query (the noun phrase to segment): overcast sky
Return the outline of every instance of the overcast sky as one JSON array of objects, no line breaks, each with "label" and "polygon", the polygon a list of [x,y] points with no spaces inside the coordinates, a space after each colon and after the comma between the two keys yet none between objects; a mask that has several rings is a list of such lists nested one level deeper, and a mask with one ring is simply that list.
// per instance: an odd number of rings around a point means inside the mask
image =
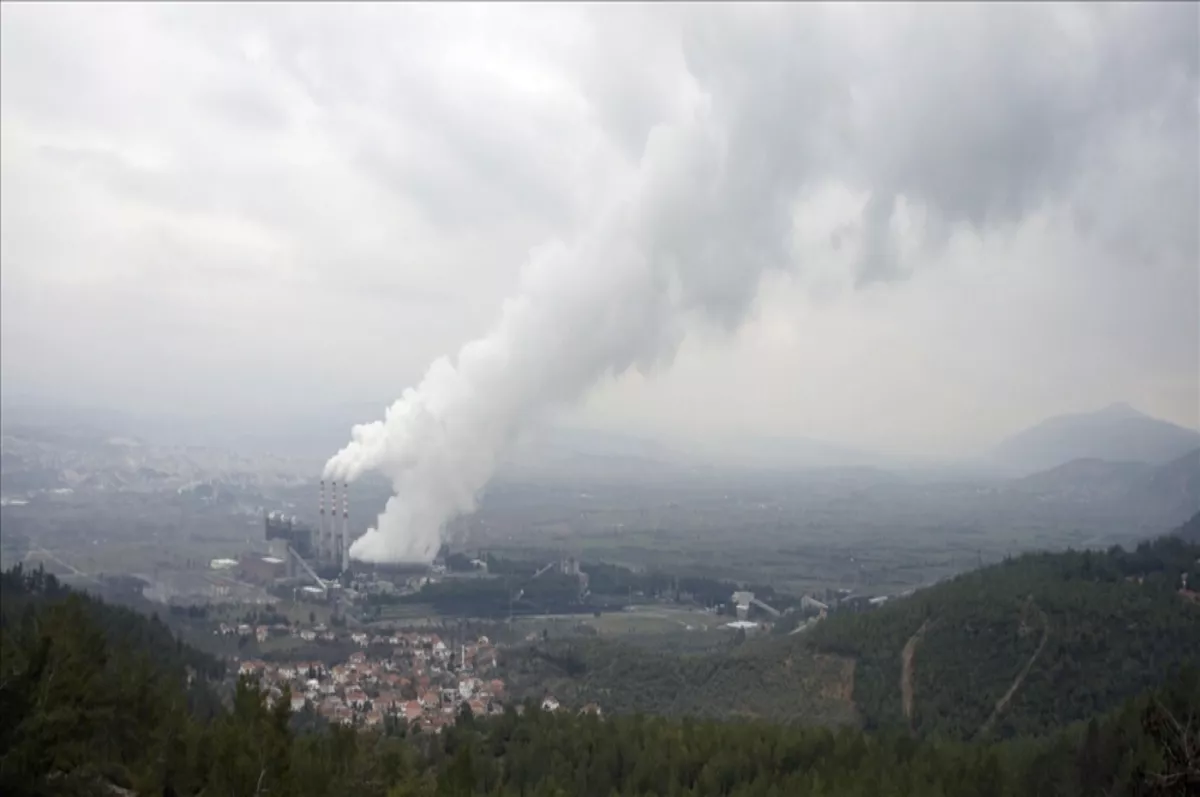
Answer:
[{"label": "overcast sky", "polygon": [[[0,24],[0,359],[3,390],[131,409],[269,416],[392,399],[419,381],[429,363],[488,330],[515,289],[531,249],[550,240],[572,241],[637,172],[652,130],[704,95],[724,109],[730,145],[781,178],[767,187],[787,190],[786,266],[732,289],[727,309],[688,321],[686,340],[669,364],[600,382],[577,412],[580,423],[664,436],[803,435],[893,451],[945,454],[969,451],[1046,416],[1124,401],[1178,423],[1200,427],[1200,22],[1195,4],[820,6],[592,6],[92,5],[5,3]],[[708,227],[679,231],[703,247]]]}]

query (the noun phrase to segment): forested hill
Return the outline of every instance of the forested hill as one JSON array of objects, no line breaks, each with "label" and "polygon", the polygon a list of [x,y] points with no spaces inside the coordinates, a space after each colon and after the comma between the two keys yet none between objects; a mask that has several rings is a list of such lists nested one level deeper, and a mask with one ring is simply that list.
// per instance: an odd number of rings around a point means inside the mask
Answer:
[{"label": "forested hill", "polygon": [[224,674],[224,663],[180,643],[162,622],[69,589],[42,570],[28,571],[17,567],[0,577],[0,794],[57,795],[114,794],[110,787],[137,787],[160,780],[164,773],[185,765],[188,728],[219,715],[221,706],[206,679]]},{"label": "forested hill", "polygon": [[1110,709],[1136,694],[1163,684],[1185,663],[1200,661],[1200,602],[1178,590],[1186,571],[1193,587],[1200,587],[1200,546],[1170,535],[1128,551],[1031,554],[967,574],[863,614],[836,613],[803,635],[762,637],[732,648],[692,655],[671,654],[603,638],[550,640],[512,649],[501,660],[515,692],[540,695],[548,691],[574,707],[595,701],[611,712],[723,718],[748,717],[807,724],[859,724],[865,728],[910,731],[962,740],[1044,733]]},{"label": "forested hill", "polygon": [[1200,511],[1194,515],[1172,534],[1190,542],[1200,544]]},{"label": "forested hill", "polygon": [[[758,722],[699,722],[628,716],[613,718],[539,711],[535,703],[490,719],[460,713],[457,724],[436,736],[409,732],[400,724],[388,723],[383,732],[332,727],[303,735],[291,729],[288,695],[273,704],[249,681],[240,681],[231,707],[205,716],[188,710],[184,681],[172,671],[170,646],[158,646],[158,632],[125,633],[116,629],[132,619],[81,596],[66,593],[41,575],[13,574],[6,593],[24,603],[15,622],[6,605],[0,632],[0,794],[45,797],[239,797],[246,795],[281,797],[462,797],[478,795],[546,797],[683,796],[800,797],[1004,797],[1022,795],[1184,795],[1200,787],[1200,682],[1195,671],[1186,672],[1164,689],[1141,696],[1086,726],[1058,732],[1052,739],[1014,743],[929,744],[902,734],[867,735],[856,729],[795,728]],[[167,657],[161,668],[150,655]]]},{"label": "forested hill", "polygon": [[74,609],[87,615],[112,648],[124,651],[140,651],[146,654],[158,671],[181,675],[187,670],[208,678],[220,678],[224,673],[224,662],[184,644],[174,636],[170,628],[155,616],[148,617],[128,608],[111,604],[65,586],[52,575],[40,570],[28,570],[19,565],[0,574],[0,624],[15,633],[23,627],[46,615],[51,608],[71,602],[75,604]]},{"label": "forested hill", "polygon": [[720,718],[751,718],[834,727],[859,724],[851,697],[855,665],[851,659],[798,649],[793,640],[768,636],[738,646],[694,655],[652,650],[639,645],[601,638],[554,640],[508,650],[501,661],[514,693],[537,696],[548,692],[574,708],[594,701],[611,713]]},{"label": "forested hill", "polygon": [[869,613],[835,615],[816,627],[804,644],[827,653],[855,658],[854,700],[866,728],[910,728],[919,734],[966,739],[1035,734],[1106,711],[1132,696],[1177,677],[1180,666],[1200,661],[1200,605],[1193,595],[1180,591],[1182,574],[1188,573],[1192,587],[1200,585],[1200,546],[1172,535],[1126,550],[1030,554],[966,574]]}]

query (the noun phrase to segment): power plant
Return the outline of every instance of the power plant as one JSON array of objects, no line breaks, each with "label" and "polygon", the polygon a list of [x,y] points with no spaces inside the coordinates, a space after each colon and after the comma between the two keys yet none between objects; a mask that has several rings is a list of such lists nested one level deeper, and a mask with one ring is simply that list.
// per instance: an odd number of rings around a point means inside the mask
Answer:
[{"label": "power plant", "polygon": [[341,573],[350,569],[350,540],[347,484],[343,482],[342,487],[340,518],[338,508],[338,482],[332,481],[328,515],[326,511],[325,479],[321,479],[318,506],[319,526],[315,528],[279,511],[266,513],[264,520],[264,529],[271,559],[281,566],[283,578],[294,578],[307,576],[324,587],[325,582],[316,572]]}]

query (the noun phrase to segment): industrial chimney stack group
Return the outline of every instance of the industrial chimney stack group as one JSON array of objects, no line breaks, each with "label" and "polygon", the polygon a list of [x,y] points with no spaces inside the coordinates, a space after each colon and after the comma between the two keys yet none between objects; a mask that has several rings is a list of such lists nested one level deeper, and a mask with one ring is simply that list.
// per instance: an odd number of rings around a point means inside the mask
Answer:
[{"label": "industrial chimney stack group", "polygon": [[321,558],[325,561],[338,564],[343,571],[349,568],[350,560],[349,556],[350,540],[348,524],[348,507],[347,484],[343,482],[340,525],[338,514],[338,485],[336,481],[331,481],[330,520],[326,521],[325,500],[325,482],[322,478],[320,485],[320,499],[319,503],[320,521],[319,540],[318,547]]}]

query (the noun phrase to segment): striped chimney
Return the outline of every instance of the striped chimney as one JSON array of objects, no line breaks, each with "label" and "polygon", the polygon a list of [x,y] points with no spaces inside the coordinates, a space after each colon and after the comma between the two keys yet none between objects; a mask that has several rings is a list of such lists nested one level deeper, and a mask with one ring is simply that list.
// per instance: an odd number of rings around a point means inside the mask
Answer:
[{"label": "striped chimney", "polygon": [[348,492],[344,484],[343,491],[343,511],[342,534],[341,546],[342,562],[343,569],[349,569],[349,554],[348,554],[350,542],[348,524]]},{"label": "striped chimney", "polygon": [[328,548],[330,559],[335,562],[338,560],[337,539],[338,534],[337,511],[338,498],[337,493],[337,483],[336,480],[332,482],[331,513],[331,521],[328,534]]}]

